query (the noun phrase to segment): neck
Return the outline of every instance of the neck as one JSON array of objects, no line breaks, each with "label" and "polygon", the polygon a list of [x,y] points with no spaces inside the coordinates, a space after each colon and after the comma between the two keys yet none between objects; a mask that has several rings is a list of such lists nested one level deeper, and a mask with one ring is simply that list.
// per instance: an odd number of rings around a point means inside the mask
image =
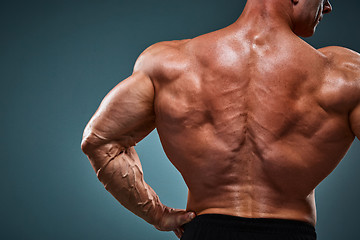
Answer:
[{"label": "neck", "polygon": [[291,1],[275,0],[248,0],[242,14],[235,23],[235,25],[244,26],[244,22],[248,26],[255,30],[257,26],[261,29],[274,29],[279,30],[292,31],[293,27],[291,18],[292,10],[292,5]]}]

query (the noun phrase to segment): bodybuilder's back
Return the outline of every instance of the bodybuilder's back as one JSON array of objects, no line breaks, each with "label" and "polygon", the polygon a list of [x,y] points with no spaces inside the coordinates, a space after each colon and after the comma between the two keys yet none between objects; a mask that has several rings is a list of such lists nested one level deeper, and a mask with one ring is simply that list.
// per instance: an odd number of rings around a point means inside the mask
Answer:
[{"label": "bodybuilder's back", "polygon": [[208,34],[189,40],[161,43],[152,50],[159,68],[152,73],[156,93],[155,100],[156,125],[164,149],[169,158],[183,176],[189,188],[188,209],[199,213],[219,213],[247,217],[264,217],[296,219],[315,223],[315,210],[313,189],[335,168],[353,141],[354,136],[349,125],[348,114],[352,106],[350,64],[336,62],[344,51],[335,47],[317,51],[295,36],[266,31],[260,32],[245,29],[235,32],[230,28]]}]

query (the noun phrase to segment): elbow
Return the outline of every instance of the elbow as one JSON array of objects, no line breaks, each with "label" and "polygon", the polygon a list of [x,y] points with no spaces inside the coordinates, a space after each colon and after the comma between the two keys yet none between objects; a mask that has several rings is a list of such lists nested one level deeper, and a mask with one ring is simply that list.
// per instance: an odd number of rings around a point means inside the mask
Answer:
[{"label": "elbow", "polygon": [[92,147],[90,142],[85,138],[83,138],[81,144],[81,149],[84,154],[89,155],[89,154],[91,151]]},{"label": "elbow", "polygon": [[85,128],[83,134],[81,144],[81,149],[87,156],[89,152],[89,151],[91,148],[91,144],[89,140],[89,138],[91,135],[91,131],[89,125],[89,123],[88,123]]},{"label": "elbow", "polygon": [[100,145],[96,145],[90,138],[86,137],[87,138],[83,138],[81,144],[81,149],[84,154],[88,156],[91,156],[96,150],[99,146]]},{"label": "elbow", "polygon": [[85,135],[82,139],[81,146],[81,150],[89,157],[93,157],[101,155],[111,155],[112,152],[117,149],[124,149],[124,148],[114,141],[109,140],[105,140],[105,139],[100,137],[96,134],[92,132],[90,133]]},{"label": "elbow", "polygon": [[89,130],[87,127],[84,132],[83,137],[81,143],[81,149],[83,152],[85,154],[89,156],[99,145],[99,139],[97,139],[96,135],[90,131]]},{"label": "elbow", "polygon": [[84,130],[82,139],[81,144],[81,149],[83,152],[84,153],[89,156],[102,142],[98,135],[94,133],[93,128],[92,128],[90,123],[88,123]]},{"label": "elbow", "polygon": [[93,168],[99,177],[99,171],[105,166],[112,160],[120,154],[124,152],[119,145],[111,142],[99,140],[99,138],[95,135],[89,135],[88,137],[84,137],[82,140],[81,145],[81,149],[87,156]]}]

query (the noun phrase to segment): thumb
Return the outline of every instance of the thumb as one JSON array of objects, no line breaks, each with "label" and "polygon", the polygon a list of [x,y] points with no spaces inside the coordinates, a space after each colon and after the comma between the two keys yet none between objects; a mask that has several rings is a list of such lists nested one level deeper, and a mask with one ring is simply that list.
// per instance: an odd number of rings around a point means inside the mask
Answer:
[{"label": "thumb", "polygon": [[183,225],[189,222],[195,218],[196,216],[197,215],[193,212],[184,212],[186,213],[182,213],[180,217],[178,219],[179,222],[178,223],[179,226]]}]

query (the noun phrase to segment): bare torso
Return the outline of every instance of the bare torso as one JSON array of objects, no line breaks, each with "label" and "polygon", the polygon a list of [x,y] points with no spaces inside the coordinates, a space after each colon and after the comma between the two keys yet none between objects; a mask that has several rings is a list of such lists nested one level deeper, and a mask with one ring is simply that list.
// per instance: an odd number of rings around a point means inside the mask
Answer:
[{"label": "bare torso", "polygon": [[349,125],[349,112],[355,104],[349,75],[345,73],[352,67],[346,63],[336,64],[342,49],[335,48],[316,50],[294,35],[287,35],[264,29],[260,31],[230,26],[230,27],[189,40],[160,43],[153,55],[160,67],[150,75],[155,87],[155,104],[156,126],[164,149],[170,160],[181,173],[189,189],[187,209],[199,214],[210,213],[218,213],[245,217],[280,218],[301,220],[315,224],[316,219],[314,193],[315,187],[335,168],[346,152],[354,139],[354,134]]},{"label": "bare torso", "polygon": [[[339,163],[355,138],[360,138],[360,54],[342,47],[332,47],[316,50],[297,36],[311,36],[324,14],[331,12],[331,6],[328,0],[304,1],[248,0],[243,13],[235,23],[223,29],[191,39],[157,43],[143,52],[136,62],[133,74],[121,82],[109,92],[85,128],[81,147],[89,159],[99,179],[105,187],[122,205],[160,230],[173,231],[180,238],[184,231],[183,225],[191,221],[198,214],[214,213],[253,218],[274,218],[300,220],[316,225],[316,215],[314,189]],[[164,149],[169,159],[181,173],[189,189],[187,209],[174,209],[163,204],[153,189],[145,182],[140,160],[133,146],[151,132],[156,127]]]}]

